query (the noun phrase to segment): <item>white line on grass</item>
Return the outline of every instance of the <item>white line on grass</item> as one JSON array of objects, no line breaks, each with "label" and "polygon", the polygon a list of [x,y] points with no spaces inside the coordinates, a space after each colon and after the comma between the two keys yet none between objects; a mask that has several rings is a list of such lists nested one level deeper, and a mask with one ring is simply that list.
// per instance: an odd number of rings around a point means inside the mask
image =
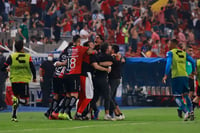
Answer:
[{"label": "white line on grass", "polygon": [[132,125],[146,124],[148,123],[128,123],[114,124],[110,124],[108,125],[104,123],[104,124],[93,125],[79,126],[74,127],[62,128],[35,128],[37,129],[33,128],[29,129],[13,130],[6,130],[0,131],[0,133],[8,133],[13,132],[11,133],[16,132],[14,133],[19,132],[26,132],[39,131],[54,130],[70,130],[81,129],[86,128],[101,127],[110,126],[114,127],[117,126]]}]

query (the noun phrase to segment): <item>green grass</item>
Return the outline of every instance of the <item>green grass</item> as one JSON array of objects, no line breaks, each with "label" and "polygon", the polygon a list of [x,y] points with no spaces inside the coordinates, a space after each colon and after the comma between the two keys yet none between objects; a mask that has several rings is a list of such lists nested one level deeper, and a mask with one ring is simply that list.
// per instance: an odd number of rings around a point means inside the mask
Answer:
[{"label": "green grass", "polygon": [[96,121],[78,121],[72,120],[74,121],[60,120],[49,120],[44,117],[42,112],[18,113],[18,118],[19,122],[10,122],[10,113],[0,113],[0,133],[64,133],[62,132],[71,133],[91,133],[89,132],[96,133],[180,133],[199,132],[200,120],[199,121],[200,115],[200,110],[195,110],[195,117],[196,117],[195,121],[189,121],[185,122],[177,117],[176,108],[148,108],[144,109],[123,110],[126,117],[126,119],[122,121],[103,121],[103,110],[101,113],[100,120]]}]

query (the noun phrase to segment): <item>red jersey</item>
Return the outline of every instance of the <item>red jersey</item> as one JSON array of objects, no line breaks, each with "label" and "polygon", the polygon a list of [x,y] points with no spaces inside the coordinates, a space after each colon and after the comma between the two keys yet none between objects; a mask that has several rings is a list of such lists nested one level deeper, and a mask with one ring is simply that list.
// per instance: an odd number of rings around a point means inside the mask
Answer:
[{"label": "red jersey", "polygon": [[111,13],[110,5],[109,5],[108,1],[103,1],[101,5],[101,10],[103,10],[105,15],[110,15]]},{"label": "red jersey", "polygon": [[116,43],[119,44],[125,44],[125,37],[123,32],[121,30],[120,32],[116,34]]},{"label": "red jersey", "polygon": [[67,63],[66,68],[64,74],[67,75],[76,75],[81,74],[82,66],[83,59],[84,53],[85,55],[88,49],[87,47],[79,46],[73,46],[75,45],[71,46],[67,48],[61,53],[60,58],[61,61],[66,60],[67,60]]}]

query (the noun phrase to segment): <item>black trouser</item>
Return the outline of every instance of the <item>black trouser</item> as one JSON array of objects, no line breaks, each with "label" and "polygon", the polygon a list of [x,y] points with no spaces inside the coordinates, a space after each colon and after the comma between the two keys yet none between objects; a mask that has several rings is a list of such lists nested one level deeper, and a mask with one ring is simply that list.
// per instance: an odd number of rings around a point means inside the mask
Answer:
[{"label": "black trouser", "polygon": [[49,102],[50,96],[52,89],[52,79],[44,79],[44,82],[40,82],[42,94],[42,105],[48,107],[49,106]]},{"label": "black trouser", "polygon": [[3,95],[3,91],[5,90],[5,82],[0,82],[0,107],[7,107],[7,106],[4,99],[6,97]]},{"label": "black trouser", "polygon": [[111,90],[111,98],[114,103],[114,107],[113,104],[111,104],[110,109],[112,112],[113,110],[114,109],[116,105],[118,105],[115,99],[116,95],[117,89],[120,83],[120,79],[109,79],[109,83]]},{"label": "black trouser", "polygon": [[97,109],[96,104],[97,100],[98,102],[99,96],[102,96],[104,99],[104,104],[105,110],[109,110],[110,106],[111,103],[112,107],[114,103],[111,98],[111,91],[108,83],[108,79],[103,77],[96,77],[93,82],[94,84],[94,96],[91,102],[91,107],[95,110]]}]

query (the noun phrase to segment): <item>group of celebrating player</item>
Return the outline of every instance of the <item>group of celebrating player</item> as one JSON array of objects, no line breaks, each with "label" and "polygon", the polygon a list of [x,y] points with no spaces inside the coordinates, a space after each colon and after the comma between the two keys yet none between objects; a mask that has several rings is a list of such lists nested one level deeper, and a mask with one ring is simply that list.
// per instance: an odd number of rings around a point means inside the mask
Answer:
[{"label": "group of celebrating player", "polygon": [[[73,36],[73,42],[69,43],[69,44],[60,55],[59,60],[54,63],[55,67],[55,70],[53,82],[54,96],[50,107],[44,115],[50,119],[72,119],[81,120],[98,119],[99,111],[96,104],[101,95],[104,99],[105,114],[104,119],[107,120],[121,120],[125,118],[121,111],[120,111],[119,107],[115,101],[116,90],[120,82],[121,75],[120,74],[121,64],[125,61],[123,57],[119,54],[119,47],[116,45],[111,46],[106,43],[103,43],[103,39],[100,34],[96,36],[95,43],[88,41],[83,44],[83,46],[80,46],[80,35]],[[77,99],[79,99],[77,106],[77,110],[74,119],[71,115],[71,111],[74,106],[76,106]]]}]

